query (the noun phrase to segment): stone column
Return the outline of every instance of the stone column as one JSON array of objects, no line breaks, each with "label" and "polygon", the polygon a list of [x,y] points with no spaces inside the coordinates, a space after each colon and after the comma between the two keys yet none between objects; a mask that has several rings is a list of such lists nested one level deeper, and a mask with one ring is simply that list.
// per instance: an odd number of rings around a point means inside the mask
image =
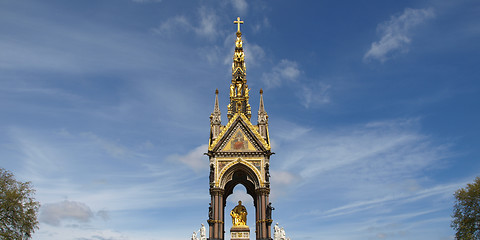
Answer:
[{"label": "stone column", "polygon": [[224,226],[225,226],[224,221],[224,216],[225,202],[223,198],[224,196],[224,192],[223,189],[219,195],[219,232],[219,239],[224,239],[224,233],[225,235]]},{"label": "stone column", "polygon": [[256,229],[255,227],[256,238],[257,240],[260,239],[261,233],[261,221],[262,217],[261,208],[261,198],[260,193],[259,195],[257,191],[256,198],[256,203],[257,203],[255,207],[256,207]]},{"label": "stone column", "polygon": [[259,239],[260,220],[261,218],[260,203],[259,195],[257,194],[254,201],[256,213],[255,224],[255,231],[256,239]]},{"label": "stone column", "polygon": [[271,238],[271,231],[269,231],[268,227],[268,223],[270,219],[267,219],[267,216],[266,211],[269,199],[268,196],[270,191],[269,188],[259,188],[256,190],[258,215],[257,219],[256,232],[257,240],[270,240]]},{"label": "stone column", "polygon": [[[266,217],[266,226],[267,234],[266,238],[271,240],[272,238],[271,229],[271,225],[273,221],[272,218],[272,210],[274,209],[270,209],[270,217],[268,213]],[[269,194],[267,193],[265,196],[265,202],[268,209],[268,204],[270,204],[269,198]],[[268,212],[269,210],[267,209],[266,211]]]},{"label": "stone column", "polygon": [[214,188],[210,188],[211,202],[213,213],[212,211],[213,219],[208,220],[209,226],[209,240],[223,240],[224,238],[224,231],[223,210],[224,206],[223,199],[224,190],[221,188],[212,187]]}]

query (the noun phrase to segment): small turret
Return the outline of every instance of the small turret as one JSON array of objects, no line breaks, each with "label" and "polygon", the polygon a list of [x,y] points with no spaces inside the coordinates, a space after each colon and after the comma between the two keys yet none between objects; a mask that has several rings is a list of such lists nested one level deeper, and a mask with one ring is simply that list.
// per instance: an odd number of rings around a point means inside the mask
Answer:
[{"label": "small turret", "polygon": [[215,98],[215,102],[214,109],[211,115],[210,114],[211,132],[211,137],[210,135],[211,141],[215,140],[220,132],[221,120],[221,114],[218,102],[218,93],[219,93],[218,89],[216,89],[215,94],[216,94]]},{"label": "small turret", "polygon": [[259,133],[268,143],[268,116],[266,111],[265,111],[263,99],[263,91],[261,88],[260,93],[260,101],[258,113],[258,125]]}]

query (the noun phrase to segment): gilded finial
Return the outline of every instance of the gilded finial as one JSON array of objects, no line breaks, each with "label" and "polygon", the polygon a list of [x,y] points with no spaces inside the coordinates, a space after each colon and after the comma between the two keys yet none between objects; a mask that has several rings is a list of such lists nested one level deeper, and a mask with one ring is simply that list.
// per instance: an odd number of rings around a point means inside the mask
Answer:
[{"label": "gilded finial", "polygon": [[260,94],[263,94],[263,89],[260,89]]},{"label": "gilded finial", "polygon": [[237,32],[241,32],[240,29],[240,24],[243,24],[244,22],[245,21],[241,21],[239,16],[238,18],[237,16],[237,21],[234,21],[234,24],[237,24],[238,29]]},{"label": "gilded finial", "polygon": [[218,89],[216,89],[215,94],[219,95],[217,94],[219,93]]}]

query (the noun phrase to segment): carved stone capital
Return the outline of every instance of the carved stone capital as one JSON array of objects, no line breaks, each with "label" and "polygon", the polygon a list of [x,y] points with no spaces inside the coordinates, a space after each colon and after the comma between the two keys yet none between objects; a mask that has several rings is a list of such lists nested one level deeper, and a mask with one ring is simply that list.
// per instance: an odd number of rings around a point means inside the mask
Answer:
[{"label": "carved stone capital", "polygon": [[223,195],[225,191],[223,188],[215,187],[211,187],[210,190],[210,194],[213,195]]},{"label": "carved stone capital", "polygon": [[270,188],[268,187],[259,187],[261,188],[257,188],[255,191],[257,195],[268,195],[270,192]]}]

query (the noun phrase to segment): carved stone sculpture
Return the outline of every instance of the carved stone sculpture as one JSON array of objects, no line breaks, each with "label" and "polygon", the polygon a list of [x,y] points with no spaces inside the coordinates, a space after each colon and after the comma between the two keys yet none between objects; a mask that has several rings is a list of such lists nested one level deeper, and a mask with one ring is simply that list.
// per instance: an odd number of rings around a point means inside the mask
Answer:
[{"label": "carved stone sculpture", "polygon": [[280,229],[278,225],[278,223],[276,223],[276,225],[274,227],[274,240],[280,240]]},{"label": "carved stone sculpture", "polygon": [[213,210],[210,202],[209,205],[209,212],[208,217],[209,215],[209,220],[213,220]]},{"label": "carved stone sculpture", "polygon": [[209,177],[210,183],[214,182],[214,166],[212,163],[210,166],[210,173]]},{"label": "carved stone sculpture", "polygon": [[267,206],[266,215],[267,219],[272,219],[272,210],[276,209],[272,207],[272,203],[269,203]]},{"label": "carved stone sculpture", "polygon": [[282,227],[280,230],[280,238],[281,240],[285,240],[286,236],[284,228]]},{"label": "carved stone sculpture", "polygon": [[269,165],[268,162],[265,166],[265,177],[267,182],[268,182],[270,177],[269,169]]},{"label": "carved stone sculpture", "polygon": [[200,240],[204,240],[208,239],[206,237],[206,229],[204,225],[205,224],[201,224],[202,226],[199,231],[200,235]]}]

